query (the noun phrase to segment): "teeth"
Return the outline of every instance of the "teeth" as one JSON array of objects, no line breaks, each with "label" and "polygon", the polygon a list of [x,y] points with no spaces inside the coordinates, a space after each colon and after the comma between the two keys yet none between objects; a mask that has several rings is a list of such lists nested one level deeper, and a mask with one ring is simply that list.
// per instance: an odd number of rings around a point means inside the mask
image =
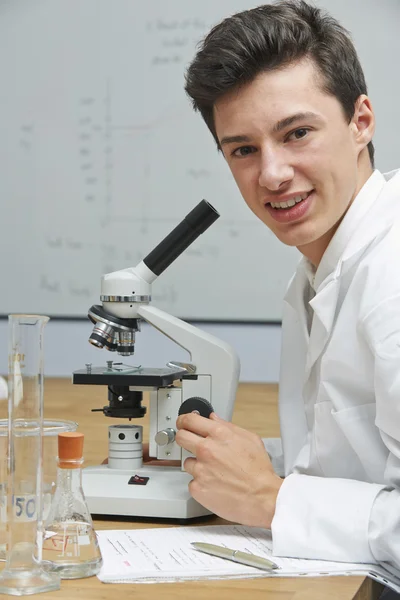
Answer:
[{"label": "teeth", "polygon": [[306,198],[309,194],[308,191],[307,193],[294,197],[291,199],[287,201],[278,203],[276,202],[271,202],[270,205],[274,208],[278,208],[276,209],[283,208],[289,208],[300,202]]}]

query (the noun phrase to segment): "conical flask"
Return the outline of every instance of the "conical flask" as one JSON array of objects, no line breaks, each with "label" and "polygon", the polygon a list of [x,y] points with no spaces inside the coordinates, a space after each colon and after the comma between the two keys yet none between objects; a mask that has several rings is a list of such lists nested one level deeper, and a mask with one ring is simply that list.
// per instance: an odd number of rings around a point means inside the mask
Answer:
[{"label": "conical flask", "polygon": [[0,593],[20,596],[60,589],[60,579],[57,574],[46,572],[42,565],[43,511],[42,474],[43,408],[43,330],[49,318],[45,316],[17,314],[9,316],[9,378],[7,468],[5,497],[6,511],[6,564],[0,575]]},{"label": "conical flask", "polygon": [[102,566],[102,558],[97,538],[82,487],[83,442],[84,438],[83,432],[66,432],[58,434],[58,453],[57,484],[50,510],[45,523],[45,537],[43,545],[43,562],[49,570],[60,573],[61,579],[71,579],[87,577],[97,574]]}]

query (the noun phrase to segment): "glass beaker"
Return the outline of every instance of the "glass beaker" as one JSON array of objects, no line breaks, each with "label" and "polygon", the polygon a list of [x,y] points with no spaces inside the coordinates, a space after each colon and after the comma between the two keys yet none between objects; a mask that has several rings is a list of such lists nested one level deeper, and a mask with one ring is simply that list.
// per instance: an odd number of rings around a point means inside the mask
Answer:
[{"label": "glass beaker", "polygon": [[6,506],[6,561],[4,569],[0,574],[0,593],[15,595],[25,595],[60,589],[60,579],[57,574],[46,572],[41,563],[42,555],[43,521],[43,349],[43,330],[49,318],[45,316],[16,314],[9,316],[9,376],[7,456],[7,470],[3,500]]}]

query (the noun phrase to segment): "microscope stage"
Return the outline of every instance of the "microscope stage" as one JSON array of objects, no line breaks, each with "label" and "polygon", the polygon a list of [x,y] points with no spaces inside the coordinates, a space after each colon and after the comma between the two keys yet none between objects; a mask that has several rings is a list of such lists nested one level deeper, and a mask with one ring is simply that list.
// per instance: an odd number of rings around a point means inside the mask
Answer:
[{"label": "microscope stage", "polygon": [[[180,519],[189,519],[212,514],[189,495],[188,484],[192,477],[178,467],[145,466],[134,471],[111,469],[106,465],[83,468],[82,479],[83,489],[91,515],[146,517]],[[139,483],[128,483],[133,480]]]},{"label": "microscope stage", "polygon": [[[109,369],[105,366],[101,367],[95,367],[74,371],[72,382],[77,384],[112,385],[127,386],[148,387],[157,388],[170,386],[177,380],[181,380],[188,377],[186,370],[182,369],[164,368],[154,368],[130,367],[126,365],[120,369],[117,368],[118,363],[114,363],[113,368]],[[197,377],[190,374],[190,378]]]}]

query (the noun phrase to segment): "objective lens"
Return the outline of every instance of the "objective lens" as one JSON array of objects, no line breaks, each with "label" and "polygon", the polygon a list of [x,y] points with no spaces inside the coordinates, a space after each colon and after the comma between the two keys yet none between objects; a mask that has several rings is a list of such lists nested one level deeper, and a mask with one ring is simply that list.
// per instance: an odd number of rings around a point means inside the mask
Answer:
[{"label": "objective lens", "polygon": [[118,331],[118,344],[117,351],[119,355],[125,356],[129,356],[134,354],[135,332],[132,330],[128,331]]},{"label": "objective lens", "polygon": [[114,333],[113,327],[105,323],[97,322],[89,339],[89,343],[99,348],[103,348],[105,344],[107,347],[113,343],[113,339]]},{"label": "objective lens", "polygon": [[118,344],[118,337],[116,332],[114,332],[113,336],[111,341],[108,341],[104,344],[109,351],[114,352],[117,350]]}]

